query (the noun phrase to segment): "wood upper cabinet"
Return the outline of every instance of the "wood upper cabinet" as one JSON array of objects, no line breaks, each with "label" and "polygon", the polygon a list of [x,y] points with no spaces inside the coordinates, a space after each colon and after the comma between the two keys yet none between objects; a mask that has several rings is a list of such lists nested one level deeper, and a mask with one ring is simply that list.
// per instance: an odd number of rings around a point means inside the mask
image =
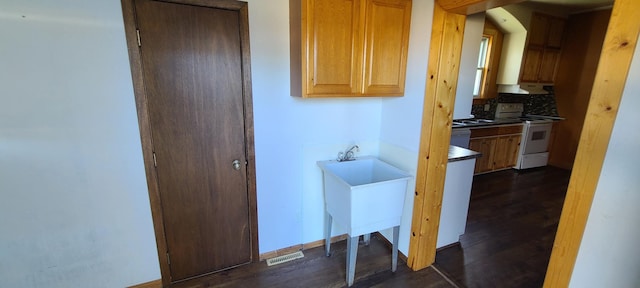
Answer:
[{"label": "wood upper cabinet", "polygon": [[411,0],[290,0],[291,26],[291,49],[292,57],[291,66],[292,95],[304,97],[384,96],[402,96],[404,91],[411,11]]},{"label": "wood upper cabinet", "polygon": [[546,46],[550,48],[561,48],[562,44],[565,24],[566,20],[561,18],[549,17],[549,34],[547,35],[547,39]]},{"label": "wood upper cabinet", "polygon": [[523,60],[521,75],[521,82],[552,83],[555,81],[556,72],[560,57],[565,23],[565,19],[538,13],[533,13],[529,31],[528,42]]},{"label": "wood upper cabinet", "polygon": [[538,74],[538,81],[542,83],[551,83],[555,82],[557,67],[560,59],[561,51],[558,49],[547,49],[543,52],[542,56]]},{"label": "wood upper cabinet", "polygon": [[360,91],[361,65],[361,41],[357,41],[361,36],[362,25],[360,17],[362,7],[359,0],[314,0],[302,2],[307,24],[303,29],[303,37],[306,59],[302,63],[304,70],[305,89],[307,95],[341,94],[348,95],[355,94]]},{"label": "wood upper cabinet", "polygon": [[400,96],[404,94],[404,89],[410,27],[411,7],[411,1],[377,0],[368,0],[366,5],[365,16],[364,65],[363,94],[368,95],[375,95]]},{"label": "wood upper cabinet", "polygon": [[538,82],[538,78],[539,70],[541,65],[543,53],[544,53],[543,49],[530,47],[531,48],[527,48],[524,58],[522,66],[522,71],[521,82]]},{"label": "wood upper cabinet", "polygon": [[545,15],[537,13],[534,13],[531,20],[529,32],[529,40],[528,45],[543,46],[545,45],[549,28],[549,17]]}]

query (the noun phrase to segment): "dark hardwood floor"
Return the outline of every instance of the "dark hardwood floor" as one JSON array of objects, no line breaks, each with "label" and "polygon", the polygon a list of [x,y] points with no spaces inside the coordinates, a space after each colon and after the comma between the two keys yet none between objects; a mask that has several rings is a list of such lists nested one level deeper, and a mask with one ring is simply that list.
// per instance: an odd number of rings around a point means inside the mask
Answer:
[{"label": "dark hardwood floor", "polygon": [[[460,244],[438,251],[435,265],[414,273],[400,259],[396,273],[390,271],[390,250],[386,241],[374,236],[369,246],[359,245],[354,287],[538,287],[542,286],[570,175],[570,171],[552,167],[544,167],[524,171],[508,170],[481,175],[474,178],[466,232],[461,238]],[[305,258],[269,267],[264,262],[254,263],[207,276],[179,283],[172,287],[249,287],[253,288],[268,287],[345,287],[346,241],[341,241],[332,245],[332,257],[324,257],[324,246],[304,251]],[[441,275],[436,269],[448,276],[449,280]]]},{"label": "dark hardwood floor", "polygon": [[[269,267],[265,262],[254,263],[174,285],[173,287],[248,287],[254,288],[268,287],[346,287],[346,240],[331,244],[332,256],[327,258],[324,254],[324,246],[303,251],[306,257],[289,262]],[[356,265],[355,280],[352,287],[431,287],[436,288],[455,287],[432,267],[427,268],[417,272],[413,272],[407,267],[405,262],[399,259],[397,272],[391,273],[391,252],[387,242],[378,238],[379,236],[372,235],[370,246],[365,246],[362,242],[359,246]]]},{"label": "dark hardwood floor", "polygon": [[548,166],[522,171],[508,170],[475,176],[472,188],[471,200],[465,234],[461,238],[460,244],[437,251],[435,266],[461,287],[542,287],[570,176],[570,171]]}]

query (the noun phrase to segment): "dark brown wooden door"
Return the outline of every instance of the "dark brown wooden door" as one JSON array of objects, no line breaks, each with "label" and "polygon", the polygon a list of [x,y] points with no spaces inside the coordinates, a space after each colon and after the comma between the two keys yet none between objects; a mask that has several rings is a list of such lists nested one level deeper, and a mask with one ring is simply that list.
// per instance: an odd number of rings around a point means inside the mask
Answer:
[{"label": "dark brown wooden door", "polygon": [[247,187],[243,101],[242,60],[238,12],[213,8],[144,0],[135,0],[137,26],[140,32],[143,76],[156,163],[156,169],[172,282],[251,262],[251,244]]}]

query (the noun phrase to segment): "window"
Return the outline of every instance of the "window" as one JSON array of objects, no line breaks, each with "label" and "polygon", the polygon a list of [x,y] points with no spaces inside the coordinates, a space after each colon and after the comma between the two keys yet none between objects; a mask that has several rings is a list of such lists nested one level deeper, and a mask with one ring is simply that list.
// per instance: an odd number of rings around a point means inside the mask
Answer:
[{"label": "window", "polygon": [[484,91],[485,81],[488,69],[488,60],[489,56],[492,37],[489,35],[483,35],[480,45],[480,49],[479,54],[476,74],[473,92],[473,98],[481,98],[481,95]]}]

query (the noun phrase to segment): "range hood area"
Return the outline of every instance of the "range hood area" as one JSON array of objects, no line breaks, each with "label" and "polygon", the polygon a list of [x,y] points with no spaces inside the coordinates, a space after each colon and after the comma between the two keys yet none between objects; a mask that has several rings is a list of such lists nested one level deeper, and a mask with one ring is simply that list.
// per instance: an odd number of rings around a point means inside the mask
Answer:
[{"label": "range hood area", "polygon": [[518,84],[498,84],[498,93],[522,94],[549,94],[549,92],[543,88],[550,84],[528,83],[522,83]]}]

